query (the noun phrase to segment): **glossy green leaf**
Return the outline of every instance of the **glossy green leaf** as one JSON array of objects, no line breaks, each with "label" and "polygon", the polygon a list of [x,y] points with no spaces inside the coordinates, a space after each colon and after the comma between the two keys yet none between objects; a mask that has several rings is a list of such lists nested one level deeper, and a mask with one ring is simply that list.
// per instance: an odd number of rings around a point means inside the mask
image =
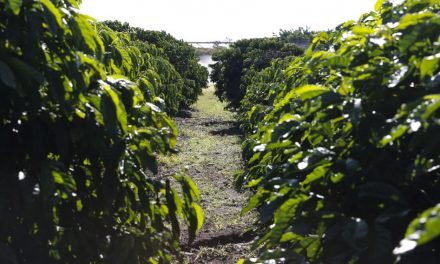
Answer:
[{"label": "glossy green leaf", "polygon": [[303,240],[303,237],[299,235],[292,232],[288,232],[284,234],[283,234],[281,238],[280,242],[284,243],[285,242],[295,241],[299,241]]},{"label": "glossy green leaf", "polygon": [[295,94],[295,95],[299,96],[301,100],[306,100],[320,95],[326,93],[330,91],[330,89],[326,87],[317,85],[307,85],[292,90]]},{"label": "glossy green leaf", "polygon": [[48,10],[55,20],[58,26],[58,27],[62,27],[62,20],[63,16],[61,11],[49,0],[40,0],[41,4]]},{"label": "glossy green leaf", "polygon": [[6,3],[8,7],[13,13],[15,15],[19,15],[23,2],[23,0],[7,0]]},{"label": "glossy green leaf", "polygon": [[439,237],[440,235],[440,203],[438,205],[429,209],[425,211],[418,217],[412,221],[408,228],[406,232],[405,238],[401,241],[399,246],[393,250],[394,254],[399,255],[407,253],[413,250],[419,246],[423,245]]},{"label": "glossy green leaf", "polygon": [[195,212],[197,220],[197,231],[201,230],[202,226],[203,226],[204,218],[203,210],[202,209],[198,204],[194,203],[193,202],[192,206]]},{"label": "glossy green leaf", "polygon": [[75,21],[79,30],[80,35],[87,47],[93,52],[101,53],[103,49],[103,45],[102,41],[98,38],[96,36],[95,32],[92,27],[92,26],[89,21],[93,19],[92,18],[88,16],[84,15],[77,15],[79,16],[75,17]]},{"label": "glossy green leaf", "polygon": [[200,194],[196,185],[189,176],[184,176],[183,178],[184,182],[189,188],[189,189],[191,196],[194,200],[200,200]]},{"label": "glossy green leaf", "polygon": [[253,195],[249,200],[246,206],[246,207],[243,208],[241,212],[241,215],[243,215],[249,212],[259,206],[264,199],[267,194],[268,193],[261,189],[259,189],[256,194]]},{"label": "glossy green leaf", "polygon": [[432,77],[437,70],[439,69],[440,59],[440,54],[435,54],[437,55],[430,56],[423,59],[420,66],[420,73],[422,78],[428,77]]},{"label": "glossy green leaf", "polygon": [[289,93],[287,93],[283,99],[278,103],[275,106],[276,109],[279,109],[285,105],[289,103],[289,101],[295,98],[299,98],[302,100],[306,100],[320,95],[324,93],[326,93],[330,91],[327,87],[315,85],[307,85],[305,86],[304,86],[292,89]]},{"label": "glossy green leaf", "polygon": [[430,12],[419,12],[421,13],[412,14],[408,14],[403,17],[400,21],[398,28],[402,30],[408,28],[408,27],[416,25],[425,21],[433,16],[434,15]]},{"label": "glossy green leaf", "polygon": [[109,85],[102,83],[101,86],[109,96],[111,99],[115,107],[116,112],[116,116],[121,128],[125,134],[127,132],[128,126],[127,115],[124,104],[121,102],[119,96]]},{"label": "glossy green leaf", "polygon": [[64,180],[62,174],[58,171],[52,171],[53,179],[54,177],[54,182],[58,184],[64,184]]},{"label": "glossy green leaf", "polygon": [[376,4],[375,5],[375,11],[378,12],[380,11],[385,1],[386,0],[377,0]]},{"label": "glossy green leaf", "polygon": [[305,185],[306,185],[311,183],[320,179],[327,173],[329,165],[323,165],[314,169],[311,173],[307,175],[306,179],[301,183]]},{"label": "glossy green leaf", "polygon": [[382,138],[380,142],[379,143],[379,147],[383,147],[389,144],[403,136],[407,131],[409,129],[407,125],[400,125],[397,127],[392,129],[391,133]]},{"label": "glossy green leaf", "polygon": [[369,35],[374,33],[374,29],[369,27],[361,26],[356,26],[352,28],[352,31],[354,34],[364,36]]},{"label": "glossy green leaf", "polygon": [[440,95],[429,95],[424,97],[425,100],[430,100],[432,103],[427,106],[426,110],[422,116],[422,118],[426,120],[427,119],[431,117],[439,108],[440,110]]}]

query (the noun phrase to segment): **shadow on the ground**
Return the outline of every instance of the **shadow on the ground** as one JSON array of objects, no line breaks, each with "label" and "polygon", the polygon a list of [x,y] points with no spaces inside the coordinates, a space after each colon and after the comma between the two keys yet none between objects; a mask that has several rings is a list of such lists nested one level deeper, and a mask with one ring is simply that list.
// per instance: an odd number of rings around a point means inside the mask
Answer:
[{"label": "shadow on the ground", "polygon": [[206,121],[202,123],[202,125],[207,126],[237,126],[238,128],[238,123],[237,121],[233,121],[217,119],[209,119],[209,121]]},{"label": "shadow on the ground", "polygon": [[223,230],[218,232],[214,234],[203,234],[203,236],[198,238],[191,244],[187,244],[187,241],[184,241],[183,250],[188,250],[189,248],[196,249],[203,247],[214,247],[220,245],[235,243],[244,243],[249,242],[255,239],[256,235],[253,231],[243,232],[244,231],[232,228],[232,230]]},{"label": "shadow on the ground", "polygon": [[211,135],[222,136],[241,136],[242,134],[240,130],[238,122],[234,121],[216,120],[211,120],[201,124],[207,127],[214,127],[212,128],[214,129],[209,132]]},{"label": "shadow on the ground", "polygon": [[196,111],[195,109],[190,108],[188,109],[181,109],[176,115],[175,113],[175,117],[186,118],[192,118],[192,113]]},{"label": "shadow on the ground", "polygon": [[216,130],[210,131],[210,134],[217,136],[241,136],[242,134],[238,126],[231,126],[233,127],[229,127]]}]

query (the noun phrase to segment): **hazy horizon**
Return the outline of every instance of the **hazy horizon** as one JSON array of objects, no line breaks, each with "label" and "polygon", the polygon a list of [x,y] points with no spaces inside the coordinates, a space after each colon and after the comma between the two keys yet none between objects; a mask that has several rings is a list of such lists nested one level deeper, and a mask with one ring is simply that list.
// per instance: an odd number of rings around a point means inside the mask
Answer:
[{"label": "hazy horizon", "polygon": [[324,30],[331,29],[348,20],[357,19],[363,13],[373,10],[376,0],[311,0],[307,1],[279,0],[266,1],[262,0],[185,0],[165,0],[152,2],[143,0],[126,0],[122,2],[117,0],[84,0],[80,10],[84,13],[96,18],[100,21],[107,20],[117,20],[130,23],[130,25],[151,30],[163,30],[171,34],[176,38],[191,42],[202,41],[222,41],[228,39],[236,40],[244,38],[267,37],[279,32],[280,29],[288,30],[300,27],[308,27],[312,30]]}]

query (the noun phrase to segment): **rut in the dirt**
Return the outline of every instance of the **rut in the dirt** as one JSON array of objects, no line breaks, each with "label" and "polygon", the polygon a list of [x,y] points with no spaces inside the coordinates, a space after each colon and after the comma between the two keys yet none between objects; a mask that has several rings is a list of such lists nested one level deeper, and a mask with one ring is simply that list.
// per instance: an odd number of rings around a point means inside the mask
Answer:
[{"label": "rut in the dirt", "polygon": [[160,169],[162,176],[168,176],[180,171],[187,166],[188,173],[199,188],[202,199],[201,205],[205,215],[205,223],[196,240],[190,245],[184,247],[187,263],[235,263],[237,259],[244,256],[249,257],[250,251],[250,243],[252,236],[244,231],[253,223],[250,215],[241,217],[240,212],[247,200],[248,195],[235,191],[233,182],[234,174],[242,167],[239,130],[232,114],[224,110],[224,105],[214,96],[212,88],[207,88],[194,107],[185,117],[176,117],[175,121],[179,129],[178,154],[160,159],[163,164]]}]

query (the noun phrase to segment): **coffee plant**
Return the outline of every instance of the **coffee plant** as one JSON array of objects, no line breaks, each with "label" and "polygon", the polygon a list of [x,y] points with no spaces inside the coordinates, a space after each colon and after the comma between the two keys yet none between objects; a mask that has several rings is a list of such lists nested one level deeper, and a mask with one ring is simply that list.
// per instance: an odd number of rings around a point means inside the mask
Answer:
[{"label": "coffee plant", "polygon": [[230,109],[238,110],[241,101],[246,93],[246,89],[251,83],[252,78],[261,70],[269,66],[274,59],[302,55],[303,49],[295,45],[280,37],[275,37],[271,38],[251,39],[240,40],[234,43],[227,49],[219,49],[213,53],[212,59],[217,63],[212,65],[211,79],[215,84],[216,89],[215,94],[221,101],[225,101]]},{"label": "coffee plant", "polygon": [[179,106],[185,101],[182,92],[184,82],[179,74],[174,67],[166,58],[165,54],[155,46],[143,41],[132,41],[130,35],[124,32],[114,32],[104,24],[99,23],[98,26],[98,32],[102,38],[108,52],[104,59],[106,65],[110,65],[107,70],[113,74],[122,74],[136,81],[137,85],[141,88],[148,101],[153,101],[169,114],[176,114],[179,110]]},{"label": "coffee plant", "polygon": [[251,109],[241,118],[247,138],[244,144],[244,154],[247,159],[246,169],[237,179],[237,184],[252,189],[254,193],[242,213],[255,209],[260,213],[256,230],[260,234],[255,243],[261,253],[257,258],[240,261],[244,263],[334,263],[440,263],[440,257],[440,57],[440,2],[436,0],[405,0],[398,4],[388,1],[378,0],[374,12],[366,13],[357,21],[346,22],[331,32],[321,32],[315,38],[304,56],[293,58],[289,62],[277,61],[253,78],[241,103],[244,110]]},{"label": "coffee plant", "polygon": [[196,49],[184,41],[178,40],[165,32],[146,30],[136,27],[132,27],[127,23],[122,23],[118,21],[107,21],[103,23],[118,32],[124,32],[130,35],[132,40],[147,43],[162,51],[161,57],[166,58],[174,67],[178,74],[172,76],[180,76],[180,83],[173,82],[174,87],[170,87],[169,84],[164,83],[162,90],[174,89],[178,89],[179,93],[178,94],[181,99],[179,101],[178,109],[184,109],[195,103],[197,100],[198,96],[202,94],[202,89],[207,86],[208,73],[207,69],[198,63],[199,58],[196,54]]},{"label": "coffee plant", "polygon": [[[156,154],[173,151],[176,143],[176,127],[160,106],[173,110],[173,93],[178,90],[167,89],[165,93],[161,85],[181,82],[171,64],[155,47],[142,43],[132,42],[130,36],[113,32],[107,27],[95,23],[93,18],[78,13],[80,0],[0,0],[0,263],[166,263],[178,256],[180,227],[182,220],[187,223],[190,240],[201,226],[204,217],[197,202],[199,198],[197,188],[188,176],[177,174],[176,179],[182,187],[181,193],[172,189],[168,180],[153,179],[157,170]],[[165,101],[157,95],[168,95]]]}]

